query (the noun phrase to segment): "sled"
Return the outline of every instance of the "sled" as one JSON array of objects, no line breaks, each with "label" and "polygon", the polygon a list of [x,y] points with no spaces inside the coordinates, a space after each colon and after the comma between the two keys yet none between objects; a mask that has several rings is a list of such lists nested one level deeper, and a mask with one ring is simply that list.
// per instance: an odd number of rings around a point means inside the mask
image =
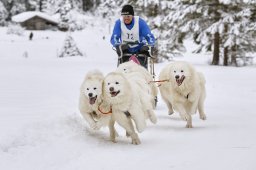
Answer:
[{"label": "sled", "polygon": [[119,48],[120,54],[118,57],[118,62],[117,66],[118,66],[124,62],[123,58],[128,58],[127,62],[128,61],[132,60],[134,62],[142,66],[148,70],[152,76],[154,81],[155,79],[155,77],[154,62],[155,57],[152,55],[151,48],[150,49],[148,45],[149,53],[149,55],[137,53],[123,53],[122,49],[122,45],[121,45],[117,48]]},{"label": "sled", "polygon": [[[149,55],[137,53],[123,53],[122,49],[122,45],[120,45],[118,50],[120,51],[120,55],[118,56],[118,60],[117,67],[121,64],[128,61],[132,61],[142,66],[148,70],[151,75],[153,79],[154,82],[156,77],[154,67],[154,61],[155,57],[151,54],[153,54],[153,52],[149,46],[147,46],[148,48],[148,53]],[[155,107],[157,104],[157,96],[155,96]],[[129,59],[125,61],[124,62],[124,58]]]}]

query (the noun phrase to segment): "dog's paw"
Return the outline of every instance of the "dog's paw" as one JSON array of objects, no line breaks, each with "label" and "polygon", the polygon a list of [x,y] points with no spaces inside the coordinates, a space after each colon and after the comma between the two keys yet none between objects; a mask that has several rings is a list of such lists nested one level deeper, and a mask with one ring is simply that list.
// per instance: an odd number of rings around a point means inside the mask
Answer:
[{"label": "dog's paw", "polygon": [[127,138],[131,136],[130,135],[126,130],[126,136]]},{"label": "dog's paw", "polygon": [[114,138],[116,137],[110,137],[110,139],[113,143],[117,143],[116,139]]},{"label": "dog's paw", "polygon": [[192,124],[186,124],[186,128],[193,128]]},{"label": "dog's paw", "polygon": [[101,128],[95,123],[91,124],[90,123],[90,128],[94,130],[99,130]]},{"label": "dog's paw", "polygon": [[151,116],[149,117],[151,122],[154,124],[158,123],[157,122],[157,118],[155,116]]},{"label": "dog's paw", "polygon": [[208,119],[207,118],[205,114],[201,114],[200,117],[200,119],[204,120]]},{"label": "dog's paw", "polygon": [[175,112],[172,110],[170,111],[169,109],[168,115],[171,115]]},{"label": "dog's paw", "polygon": [[137,145],[141,144],[140,139],[138,138],[134,139],[132,139],[132,144]]},{"label": "dog's paw", "polygon": [[115,129],[115,133],[114,131],[116,137],[119,137],[119,135]]},{"label": "dog's paw", "polygon": [[185,121],[189,120],[189,115],[187,114],[180,114],[181,119]]},{"label": "dog's paw", "polygon": [[132,133],[134,134],[131,134],[132,142],[132,144],[137,145],[141,144],[140,140],[137,134],[136,133]]},{"label": "dog's paw", "polygon": [[103,124],[99,122],[97,122],[95,128],[95,130],[99,130],[102,126],[103,128]]},{"label": "dog's paw", "polygon": [[149,118],[152,123],[155,124],[157,123],[157,118],[154,113],[150,113],[152,114],[149,114]]},{"label": "dog's paw", "polygon": [[110,140],[114,143],[116,143],[116,141],[117,143],[116,138],[118,135],[116,131],[116,130],[112,131],[110,133]]}]

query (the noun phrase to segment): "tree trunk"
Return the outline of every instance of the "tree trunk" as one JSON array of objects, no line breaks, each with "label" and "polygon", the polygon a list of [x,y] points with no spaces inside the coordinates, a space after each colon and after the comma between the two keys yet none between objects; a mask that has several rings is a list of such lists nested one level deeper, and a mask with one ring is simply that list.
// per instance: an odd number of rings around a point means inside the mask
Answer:
[{"label": "tree trunk", "polygon": [[42,12],[43,8],[43,2],[42,1],[44,0],[40,0],[39,3],[39,11]]},{"label": "tree trunk", "polygon": [[[223,60],[223,64],[224,66],[228,66],[228,47],[224,47],[224,49],[223,56],[224,56]],[[228,26],[226,23],[224,26],[224,34],[225,32],[224,36],[228,35]]]},{"label": "tree trunk", "polygon": [[231,64],[232,64],[236,66],[237,66],[236,57],[236,45],[235,45],[231,47]]},{"label": "tree trunk", "polygon": [[214,45],[213,54],[212,65],[219,65],[219,54],[220,48],[219,50],[220,46],[220,36],[218,32],[217,31],[214,35]]},{"label": "tree trunk", "polygon": [[11,10],[14,5],[14,1],[8,1],[6,8],[7,12],[8,10],[8,15],[6,19],[7,21],[11,21],[12,13],[10,12]]},{"label": "tree trunk", "polygon": [[82,7],[83,11],[95,10],[94,9],[100,4],[100,1],[98,0],[82,0]]},{"label": "tree trunk", "polygon": [[224,50],[224,61],[223,62],[224,66],[228,66],[228,47],[225,47]]},{"label": "tree trunk", "polygon": [[231,48],[231,64],[233,64],[237,66],[236,58],[237,56],[237,48],[236,41],[236,37],[234,34],[234,40],[233,38],[234,44]]}]

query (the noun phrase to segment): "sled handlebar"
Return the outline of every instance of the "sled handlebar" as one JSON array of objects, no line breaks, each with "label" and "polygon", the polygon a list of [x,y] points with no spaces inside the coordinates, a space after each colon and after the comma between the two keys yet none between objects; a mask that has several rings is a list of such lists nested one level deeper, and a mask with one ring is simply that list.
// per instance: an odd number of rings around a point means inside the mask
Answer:
[{"label": "sled handlebar", "polygon": [[[146,57],[155,58],[153,55],[153,49],[151,45],[145,45],[141,48],[145,48],[145,52],[147,50],[149,52],[149,56],[146,55],[144,54],[135,53],[135,56],[136,55],[141,57],[145,57],[146,56]],[[134,54],[127,53],[125,55],[123,52],[123,48],[121,47],[126,46],[130,44],[121,44],[117,47],[120,53],[120,57],[119,55],[118,58],[122,58],[123,55],[128,56],[134,55]]]}]

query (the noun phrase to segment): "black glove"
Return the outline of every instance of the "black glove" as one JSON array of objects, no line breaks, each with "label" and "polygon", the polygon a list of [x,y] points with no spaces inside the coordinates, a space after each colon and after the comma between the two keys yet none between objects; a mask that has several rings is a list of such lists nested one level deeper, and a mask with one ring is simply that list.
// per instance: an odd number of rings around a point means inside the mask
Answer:
[{"label": "black glove", "polygon": [[121,57],[121,51],[128,50],[129,46],[126,44],[121,44],[116,46],[116,51],[119,57],[120,55]]},{"label": "black glove", "polygon": [[129,48],[128,44],[123,44],[119,45],[121,46],[122,51],[127,50]]},{"label": "black glove", "polygon": [[147,46],[142,46],[140,50],[142,52],[147,52],[149,49],[149,47]]}]

